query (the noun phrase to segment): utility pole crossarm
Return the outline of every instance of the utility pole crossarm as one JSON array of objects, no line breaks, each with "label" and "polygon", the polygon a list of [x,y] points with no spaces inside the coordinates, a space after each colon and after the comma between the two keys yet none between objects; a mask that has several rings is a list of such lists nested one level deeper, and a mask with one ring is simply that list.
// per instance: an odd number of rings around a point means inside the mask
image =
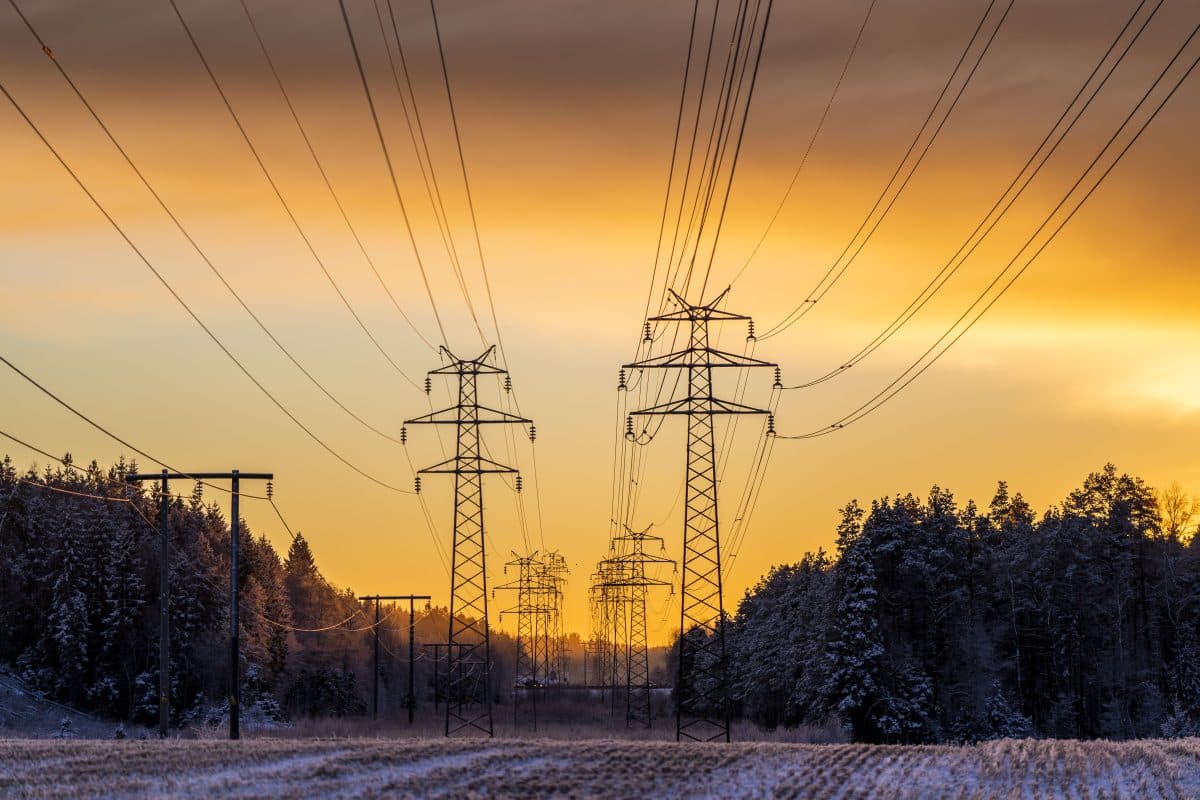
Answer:
[{"label": "utility pole crossarm", "polygon": [[[228,480],[234,478],[234,473],[226,472],[222,473],[210,472],[178,473],[161,472],[159,473],[150,473],[128,474],[124,479],[128,482],[137,482],[151,480],[159,480],[164,477],[170,480]],[[274,480],[274,473],[259,473],[237,472],[237,478],[251,480]]]},{"label": "utility pole crossarm", "polygon": [[160,689],[159,694],[160,716],[160,735],[165,737],[167,732],[169,693],[168,660],[168,610],[169,598],[167,578],[169,571],[168,481],[172,479],[204,481],[215,480],[231,480],[230,541],[230,658],[229,737],[233,740],[240,739],[240,698],[239,576],[240,480],[267,480],[267,499],[271,498],[274,473],[251,473],[238,470],[221,473],[214,472],[172,473],[165,469],[158,473],[142,473],[126,475],[124,480],[129,483],[151,480],[161,480],[160,525],[161,529],[160,572]]},{"label": "utility pole crossarm", "polygon": [[414,672],[415,666],[415,615],[414,604],[416,600],[431,600],[431,596],[410,594],[387,596],[379,595],[359,596],[358,601],[375,601],[375,621],[373,627],[373,665],[372,718],[378,720],[379,694],[379,665],[380,601],[409,601],[409,635],[408,694],[407,703],[409,724],[412,725],[414,720],[415,698]]}]

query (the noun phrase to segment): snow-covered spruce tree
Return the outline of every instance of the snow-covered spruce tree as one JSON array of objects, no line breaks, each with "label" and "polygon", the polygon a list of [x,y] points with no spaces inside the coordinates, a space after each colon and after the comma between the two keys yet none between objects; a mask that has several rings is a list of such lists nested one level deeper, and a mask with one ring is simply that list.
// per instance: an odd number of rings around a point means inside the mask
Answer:
[{"label": "snow-covered spruce tree", "polygon": [[68,504],[66,513],[59,516],[53,536],[57,549],[46,576],[47,582],[52,588],[43,649],[45,665],[53,670],[50,684],[42,687],[60,698],[77,703],[83,700],[83,688],[91,671],[93,652],[89,645],[91,630],[89,622],[90,610],[88,590],[92,581],[90,537],[85,531],[82,508]]},{"label": "snow-covered spruce tree", "polygon": [[883,742],[887,735],[879,726],[875,713],[886,699],[879,679],[884,651],[878,620],[878,598],[874,568],[868,546],[861,534],[862,510],[855,501],[843,508],[838,540],[839,559],[835,571],[838,593],[834,631],[828,656],[829,672],[822,694],[827,707],[848,725],[854,740],[865,742]]}]

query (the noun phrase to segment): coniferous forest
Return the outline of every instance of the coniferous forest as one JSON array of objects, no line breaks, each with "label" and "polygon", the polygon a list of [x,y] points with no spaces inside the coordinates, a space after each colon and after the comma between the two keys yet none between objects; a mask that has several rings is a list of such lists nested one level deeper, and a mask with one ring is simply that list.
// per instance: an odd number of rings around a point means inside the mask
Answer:
[{"label": "coniferous forest", "polygon": [[730,626],[730,657],[735,697],[743,714],[767,726],[821,723],[834,716],[860,741],[913,743],[976,740],[1001,737],[1116,738],[1195,735],[1200,721],[1200,546],[1195,537],[1196,505],[1176,487],[1160,495],[1142,481],[1109,467],[1092,474],[1059,505],[1040,514],[1002,482],[986,508],[957,501],[951,492],[934,486],[923,501],[910,494],[876,500],[867,509],[852,501],[842,509],[835,555],[808,553],[798,563],[776,567],[746,594]]},{"label": "coniferous forest", "polygon": [[[1200,729],[1200,546],[1195,539],[1197,505],[1177,488],[1161,492],[1111,466],[1092,474],[1060,504],[1039,514],[1002,481],[985,509],[934,486],[923,500],[909,494],[843,507],[834,554],[809,553],[796,563],[775,567],[744,595],[728,625],[728,654],[734,712],[764,727],[838,724],[857,741],[919,743],[1011,737],[1110,738],[1193,735]],[[49,698],[120,720],[151,723],[157,716],[158,578],[157,488],[129,495],[121,482],[134,465],[70,467],[20,473],[7,458],[0,468],[0,664]],[[365,714],[370,696],[370,608],[324,579],[304,535],[297,535],[282,559],[266,538],[243,528],[240,585],[244,707],[264,720]],[[228,689],[229,521],[197,490],[170,500],[172,720],[181,726],[220,719]],[[397,632],[407,628],[406,609],[388,612],[381,663],[385,696],[403,704],[405,657]],[[512,679],[512,640],[493,632],[498,702]],[[418,641],[443,641],[446,609],[425,608],[417,616]],[[436,682],[432,661],[423,653],[417,671],[418,692],[430,698]]]},{"label": "coniferous forest", "polygon": [[[137,466],[123,461],[106,471],[95,465],[18,472],[6,457],[0,469],[0,664],[50,699],[116,719],[151,724],[158,716],[159,493],[156,486],[131,495],[122,482]],[[240,537],[239,619],[243,709],[251,717],[267,723],[304,717],[341,716],[367,713],[370,696],[373,607],[325,580],[303,533],[297,534],[284,556],[242,521]],[[217,724],[227,715],[229,686],[230,531],[227,518],[197,487],[187,497],[171,496],[169,510],[172,554],[168,568],[171,597],[169,608],[172,724]],[[381,627],[381,708],[404,708],[407,690],[407,608],[385,608]],[[448,620],[446,608],[417,606],[416,641],[444,642]],[[422,650],[414,673],[418,694],[430,698],[436,687],[432,654]],[[496,686],[511,680],[510,638],[494,632]]]}]

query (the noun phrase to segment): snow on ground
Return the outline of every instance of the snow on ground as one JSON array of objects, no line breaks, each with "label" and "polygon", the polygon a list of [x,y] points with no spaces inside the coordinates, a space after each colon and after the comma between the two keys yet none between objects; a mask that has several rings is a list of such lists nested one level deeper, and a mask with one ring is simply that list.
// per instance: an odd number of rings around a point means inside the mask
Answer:
[{"label": "snow on ground", "polygon": [[0,740],[0,796],[24,798],[208,798],[219,797],[300,798],[419,797],[446,798],[497,797],[700,798],[767,797],[863,800],[1102,798],[1136,798],[1140,800],[1185,800],[1200,792],[1200,740],[1137,742],[996,741],[973,747],[887,747],[762,743],[722,745],[682,745],[664,742],[523,740],[410,740],[358,739],[315,740],[261,739],[238,742],[176,739],[167,741]]}]

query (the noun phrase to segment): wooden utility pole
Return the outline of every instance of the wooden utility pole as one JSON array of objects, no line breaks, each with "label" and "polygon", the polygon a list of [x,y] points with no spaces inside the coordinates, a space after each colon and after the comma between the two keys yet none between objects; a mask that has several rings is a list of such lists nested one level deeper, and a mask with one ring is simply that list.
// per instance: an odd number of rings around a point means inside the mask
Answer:
[{"label": "wooden utility pole", "polygon": [[239,600],[238,586],[240,481],[244,479],[273,481],[273,473],[241,473],[238,469],[227,473],[171,473],[164,469],[161,473],[135,474],[125,476],[126,482],[138,482],[157,479],[161,481],[160,516],[160,658],[159,695],[160,736],[166,737],[169,718],[169,522],[168,515],[169,505],[168,480],[194,480],[198,481],[229,480],[231,485],[230,649],[230,739],[240,739],[239,630],[238,626]]},{"label": "wooden utility pole", "polygon": [[408,692],[407,703],[409,725],[414,723],[415,693],[414,669],[415,665],[415,600],[431,600],[430,596],[411,595],[382,596],[378,595],[358,597],[359,601],[375,601],[375,619],[373,627],[373,674],[372,713],[373,719],[378,719],[379,681],[379,649],[380,601],[408,600],[410,606],[409,627]]}]

